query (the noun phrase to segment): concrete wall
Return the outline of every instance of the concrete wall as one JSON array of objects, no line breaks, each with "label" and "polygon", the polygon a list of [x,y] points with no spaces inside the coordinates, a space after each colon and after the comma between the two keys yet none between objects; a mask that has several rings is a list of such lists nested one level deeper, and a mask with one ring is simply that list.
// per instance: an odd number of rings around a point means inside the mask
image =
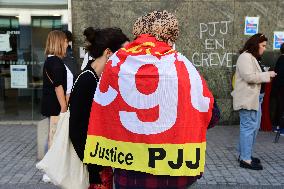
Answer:
[{"label": "concrete wall", "polygon": [[269,38],[268,49],[264,56],[264,63],[268,65],[273,66],[278,55],[278,51],[273,51],[272,45],[273,41],[273,31],[284,31],[284,0],[132,0],[72,0],[72,13],[73,31],[75,38],[74,46],[75,54],[78,54],[78,47],[83,45],[83,37],[82,32],[87,26],[100,27],[106,27],[113,26],[120,27],[130,38],[134,38],[131,34],[133,24],[136,18],[149,12],[155,10],[167,10],[175,14],[178,18],[180,26],[180,36],[176,44],[177,49],[189,58],[195,64],[197,68],[207,81],[209,86],[212,90],[215,97],[216,97],[222,113],[221,124],[233,124],[238,122],[238,114],[232,110],[232,100],[230,93],[232,89],[231,84],[231,79],[238,51],[242,46],[248,37],[244,35],[244,22],[246,16],[260,16],[259,32],[263,33]]}]

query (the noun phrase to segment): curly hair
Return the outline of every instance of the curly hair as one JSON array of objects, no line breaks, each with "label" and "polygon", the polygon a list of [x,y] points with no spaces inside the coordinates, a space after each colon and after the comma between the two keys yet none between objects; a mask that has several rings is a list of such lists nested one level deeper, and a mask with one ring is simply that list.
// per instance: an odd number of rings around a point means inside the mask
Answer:
[{"label": "curly hair", "polygon": [[178,23],[178,21],[176,17],[172,14],[165,10],[161,11],[154,11],[138,18],[135,22],[133,28],[133,35],[137,37],[138,36],[142,34],[149,34],[154,36],[157,40],[166,42],[170,41],[174,43],[177,39],[179,34]]}]

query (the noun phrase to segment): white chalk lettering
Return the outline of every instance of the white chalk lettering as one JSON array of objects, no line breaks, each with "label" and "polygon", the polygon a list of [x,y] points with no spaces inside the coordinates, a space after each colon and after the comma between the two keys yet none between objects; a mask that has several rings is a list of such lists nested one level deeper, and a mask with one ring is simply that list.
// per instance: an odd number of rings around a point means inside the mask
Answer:
[{"label": "white chalk lettering", "polygon": [[211,53],[210,56],[210,66],[218,66],[218,62],[214,61],[214,57],[219,57],[219,54],[217,53]]},{"label": "white chalk lettering", "polygon": [[[212,30],[209,30],[209,35],[212,36],[212,37],[215,36],[215,33],[216,33],[216,24],[218,24],[219,22],[209,22],[208,24],[210,25],[212,25],[213,28]],[[212,31],[212,33],[210,31]],[[213,30],[213,31],[212,31]]]},{"label": "white chalk lettering", "polygon": [[202,53],[202,57],[201,55],[202,59],[202,67],[205,63],[208,67],[209,65],[208,61],[209,57],[209,54],[207,53]]},{"label": "white chalk lettering", "polygon": [[223,49],[225,49],[224,40],[224,38],[220,40],[221,42],[220,44],[219,40],[215,40],[215,49],[218,49],[219,47]]},{"label": "white chalk lettering", "polygon": [[216,39],[205,39],[205,48],[206,50],[221,49],[225,49],[225,43],[224,38],[220,40]]},{"label": "white chalk lettering", "polygon": [[212,39],[206,39],[205,42],[205,49],[208,49],[206,50],[210,49],[214,49],[214,40]]},{"label": "white chalk lettering", "polygon": [[200,23],[200,39],[202,39],[202,33],[206,33],[204,32],[208,31],[208,27],[207,24],[203,23]]},{"label": "white chalk lettering", "polygon": [[191,59],[193,64],[197,67],[201,67],[205,66],[209,67],[216,66],[225,66],[229,68],[232,67],[236,66],[234,65],[232,65],[232,56],[237,54],[235,53],[230,53],[232,52],[226,53],[228,52],[221,54],[223,53],[214,52],[206,53],[202,53],[194,52]]},{"label": "white chalk lettering", "polygon": [[234,67],[237,65],[233,65],[232,58],[235,54],[235,56],[238,54],[234,53],[227,53],[227,67]]},{"label": "white chalk lettering", "polygon": [[220,27],[220,33],[224,35],[228,33],[228,23],[231,23],[231,21],[221,21],[222,24],[225,23],[225,31],[224,33]]},{"label": "white chalk lettering", "polygon": [[192,62],[195,66],[200,67],[201,65],[202,67],[201,62],[199,58],[199,53],[195,52],[194,54],[193,52],[192,58]]},{"label": "white chalk lettering", "polygon": [[[216,22],[200,23],[199,26],[200,31],[199,35],[200,39],[205,38],[204,40],[204,47],[206,51],[222,50],[226,51],[224,34],[225,35],[229,34],[228,33],[230,21],[214,21]],[[198,67],[203,66],[220,66],[233,67],[232,58],[233,55],[236,55],[236,53],[228,52],[223,52],[223,53],[219,51],[220,52],[202,52],[204,53],[194,52],[192,55],[192,59],[191,59],[193,64]],[[209,36],[209,38],[206,38],[205,37],[205,36]]]}]

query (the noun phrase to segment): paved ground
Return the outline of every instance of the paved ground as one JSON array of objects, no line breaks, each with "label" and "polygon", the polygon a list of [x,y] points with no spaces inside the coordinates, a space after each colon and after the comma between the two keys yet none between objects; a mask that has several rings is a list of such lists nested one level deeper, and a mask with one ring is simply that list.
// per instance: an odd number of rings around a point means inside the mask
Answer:
[{"label": "paved ground", "polygon": [[[235,148],[238,136],[238,126],[232,126],[228,127],[220,126],[209,130],[208,135],[206,166],[204,177],[192,188],[199,189],[203,188],[218,189],[224,188],[233,189],[252,189],[269,188],[273,189],[280,188],[284,188],[284,137],[281,137],[278,144],[272,143],[274,137],[274,133],[260,132],[258,137],[255,156],[260,158],[264,167],[263,171],[256,171],[239,168],[237,161],[237,156]],[[50,184],[46,184],[41,181],[42,173],[35,168],[36,161],[36,127],[27,125],[0,125],[0,189],[56,189],[56,187]]]}]

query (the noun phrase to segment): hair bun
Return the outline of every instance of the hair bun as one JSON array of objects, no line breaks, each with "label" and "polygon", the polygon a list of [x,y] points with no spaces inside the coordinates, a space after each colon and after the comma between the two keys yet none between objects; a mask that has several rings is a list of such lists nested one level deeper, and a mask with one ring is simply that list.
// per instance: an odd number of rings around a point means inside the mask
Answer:
[{"label": "hair bun", "polygon": [[94,40],[95,38],[95,34],[97,29],[94,29],[93,27],[89,27],[85,29],[83,33],[83,34],[86,38],[86,40],[90,42]]}]

